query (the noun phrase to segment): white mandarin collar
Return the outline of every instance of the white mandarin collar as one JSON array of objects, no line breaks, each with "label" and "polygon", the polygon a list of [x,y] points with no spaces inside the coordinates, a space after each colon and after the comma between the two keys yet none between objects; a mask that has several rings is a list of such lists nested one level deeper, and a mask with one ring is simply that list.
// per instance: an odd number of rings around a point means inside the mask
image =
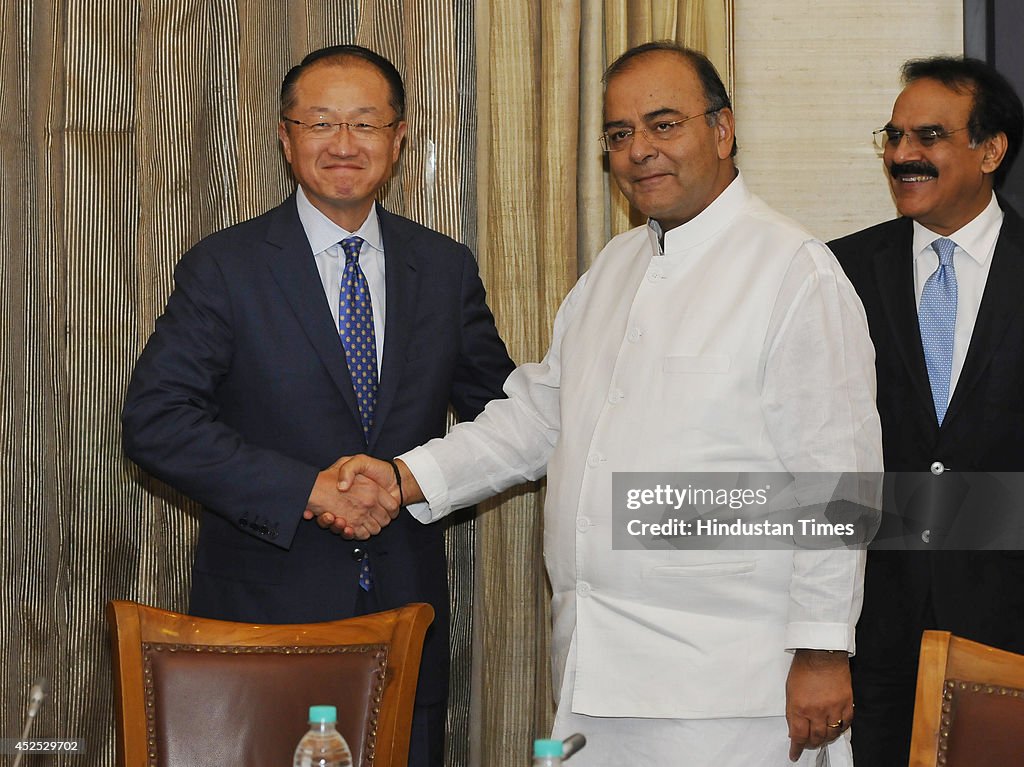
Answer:
[{"label": "white mandarin collar", "polygon": [[[299,186],[296,193],[296,204],[299,218],[307,237],[313,254],[318,254],[328,250],[342,240],[353,235],[359,236],[369,245],[378,251],[384,251],[376,203],[372,206],[368,215],[357,231],[351,233],[336,224],[310,202],[303,189]],[[332,249],[331,254],[336,255],[336,251]]]},{"label": "white mandarin collar", "polygon": [[648,222],[648,228],[653,250],[656,254],[665,255],[681,252],[701,244],[715,236],[728,227],[748,201],[751,195],[738,169],[737,175],[721,194],[693,219],[664,233],[659,223],[651,218]]}]

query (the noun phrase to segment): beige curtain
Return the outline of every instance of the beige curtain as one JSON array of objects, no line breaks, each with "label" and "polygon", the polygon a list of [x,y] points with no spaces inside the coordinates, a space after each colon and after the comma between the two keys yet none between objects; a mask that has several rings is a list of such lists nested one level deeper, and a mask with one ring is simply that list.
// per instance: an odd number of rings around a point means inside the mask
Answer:
[{"label": "beige curtain", "polygon": [[[673,39],[704,50],[731,84],[732,0],[477,0],[477,88],[479,105],[478,186],[479,260],[503,337],[519,362],[540,360],[547,348],[554,315],[563,297],[610,236],[631,227],[628,205],[609,180],[597,139],[601,132],[602,73],[607,65],[630,46],[650,40]],[[553,716],[549,662],[548,590],[542,558],[543,486],[517,489],[478,518],[479,561],[475,603],[474,712],[471,764],[510,767],[529,763],[531,739],[548,735]]]},{"label": "beige curtain", "polygon": [[[86,739],[85,756],[32,756],[31,765],[113,765],[109,656],[102,612],[105,600],[125,597],[176,610],[186,606],[196,509],[186,499],[130,466],[121,455],[118,413],[130,370],[170,292],[172,270],[181,253],[204,235],[275,206],[292,187],[275,138],[277,90],[286,68],[311,49],[337,42],[360,42],[392,58],[408,80],[411,132],[398,173],[385,193],[387,206],[478,247],[492,306],[517,361],[542,356],[556,305],[611,232],[625,227],[627,215],[611,195],[595,138],[600,131],[600,73],[607,61],[631,43],[668,36],[709,47],[720,67],[728,60],[728,0],[684,3],[429,0],[7,0],[0,5],[0,183],[0,447],[0,524],[0,695],[3,733],[19,733],[31,680],[46,677],[51,694],[34,726],[34,735]],[[530,740],[550,726],[545,579],[540,559],[541,487],[510,492],[477,521],[452,525],[449,536],[455,622],[449,765],[466,765],[473,718],[472,763],[496,767],[528,763]],[[470,708],[470,664],[476,671]]]}]

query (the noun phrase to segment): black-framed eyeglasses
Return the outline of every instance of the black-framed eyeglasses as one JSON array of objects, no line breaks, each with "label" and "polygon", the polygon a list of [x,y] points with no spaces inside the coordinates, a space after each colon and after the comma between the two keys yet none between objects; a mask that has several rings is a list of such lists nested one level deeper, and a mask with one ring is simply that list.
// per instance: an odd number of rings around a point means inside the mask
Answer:
[{"label": "black-framed eyeglasses", "polygon": [[642,133],[648,141],[670,141],[680,136],[682,132],[682,125],[691,120],[719,112],[721,108],[706,111],[702,113],[671,121],[659,121],[639,130],[632,128],[615,128],[605,132],[598,138],[604,152],[614,152],[623,150],[630,146],[637,132]]},{"label": "black-framed eyeglasses", "polygon": [[341,122],[335,123],[323,121],[312,123],[307,123],[287,117],[281,116],[282,120],[300,127],[305,134],[312,138],[330,138],[337,134],[343,126],[347,128],[351,136],[358,139],[373,140],[383,137],[385,130],[397,124],[398,120],[382,125],[378,125],[365,122]]},{"label": "black-framed eyeglasses", "polygon": [[928,127],[912,129],[905,131],[888,126],[873,131],[873,142],[878,151],[883,152],[888,148],[895,149],[906,135],[911,145],[916,145],[926,148],[933,146],[939,141],[949,138],[952,134],[966,130],[969,126],[951,130],[946,130],[940,127]]}]

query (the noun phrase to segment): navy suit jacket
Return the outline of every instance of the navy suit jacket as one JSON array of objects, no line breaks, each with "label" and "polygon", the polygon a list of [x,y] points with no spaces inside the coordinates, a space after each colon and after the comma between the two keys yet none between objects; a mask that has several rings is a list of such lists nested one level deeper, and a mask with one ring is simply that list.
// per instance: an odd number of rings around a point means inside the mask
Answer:
[{"label": "navy suit jacket", "polygon": [[352,616],[355,607],[359,565],[352,552],[358,547],[369,552],[375,579],[375,594],[384,608],[421,600],[432,604],[437,615],[425,644],[418,703],[443,701],[448,688],[448,596],[442,527],[420,525],[405,510],[380,535],[367,542],[347,541],[300,518],[318,472],[341,456],[365,452],[389,458],[444,433],[449,404],[463,421],[474,418],[501,388],[513,365],[497,332],[471,251],[449,238],[377,207],[385,250],[387,316],[375,423],[367,444],[363,434],[345,355],[293,197],[266,214],[209,236],[185,254],[175,270],[175,288],[134,370],[122,415],[125,451],[141,467],[204,505],[195,555],[190,608],[194,614],[230,620],[276,623],[321,621]]},{"label": "navy suit jacket", "polygon": [[[895,219],[829,243],[863,301],[876,351],[878,398],[886,472],[919,472],[915,477],[900,476],[896,481],[913,485],[901,493],[901,501],[916,494],[928,499],[928,484],[961,493],[958,523],[969,527],[990,510],[971,497],[997,498],[999,491],[984,487],[987,473],[1024,471],[1024,221],[1001,199],[1004,218],[967,355],[942,425],[936,420],[918,324],[912,253],[913,228],[910,218]],[[886,653],[917,606],[931,599],[937,626],[969,638],[1024,653],[1024,551],[871,551],[868,560],[864,610],[858,630],[858,656]],[[939,477],[929,473],[932,463],[940,462],[950,471]],[[1009,499],[1011,511],[1024,516],[1024,501]],[[920,636],[908,636],[907,641],[916,643]]]}]

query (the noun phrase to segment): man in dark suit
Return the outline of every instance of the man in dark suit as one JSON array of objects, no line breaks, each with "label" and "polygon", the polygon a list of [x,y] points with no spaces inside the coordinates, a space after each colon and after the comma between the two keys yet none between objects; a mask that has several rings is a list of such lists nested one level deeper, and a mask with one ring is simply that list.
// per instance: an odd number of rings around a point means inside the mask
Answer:
[{"label": "man in dark suit", "polygon": [[1010,84],[990,66],[976,60],[942,57],[909,62],[902,68],[905,87],[895,103],[889,123],[876,134],[900,218],[829,243],[862,298],[874,343],[885,468],[892,481],[890,496],[903,516],[904,545],[921,551],[871,550],[868,555],[864,607],[857,630],[857,654],[854,660],[854,756],[858,767],[907,765],[920,637],[924,629],[939,629],[1018,652],[1024,652],[1024,560],[1020,551],[968,551],[968,539],[952,530],[983,526],[989,502],[973,502],[990,472],[1019,472],[1024,466],[1024,221],[994,193],[1020,149],[1024,119],[1020,100]]},{"label": "man in dark suit", "polygon": [[[337,46],[312,53],[288,73],[282,85],[279,137],[299,187],[284,203],[263,215],[207,237],[184,255],[176,270],[174,291],[132,375],[123,414],[125,450],[133,461],[204,505],[194,564],[190,609],[194,614],[230,620],[278,623],[337,619],[423,600],[437,613],[424,647],[409,765],[442,765],[448,666],[448,597],[442,533],[419,524],[370,483],[349,495],[339,494],[328,466],[341,456],[364,452],[392,456],[444,433],[449,404],[462,419],[472,419],[500,390],[513,365],[496,330],[472,253],[451,239],[384,210],[374,199],[390,176],[406,132],[403,84],[391,62],[359,46]],[[325,511],[348,521],[350,533],[360,540],[391,522],[373,541],[348,540],[307,521]],[[376,507],[390,503],[394,521]]]}]

